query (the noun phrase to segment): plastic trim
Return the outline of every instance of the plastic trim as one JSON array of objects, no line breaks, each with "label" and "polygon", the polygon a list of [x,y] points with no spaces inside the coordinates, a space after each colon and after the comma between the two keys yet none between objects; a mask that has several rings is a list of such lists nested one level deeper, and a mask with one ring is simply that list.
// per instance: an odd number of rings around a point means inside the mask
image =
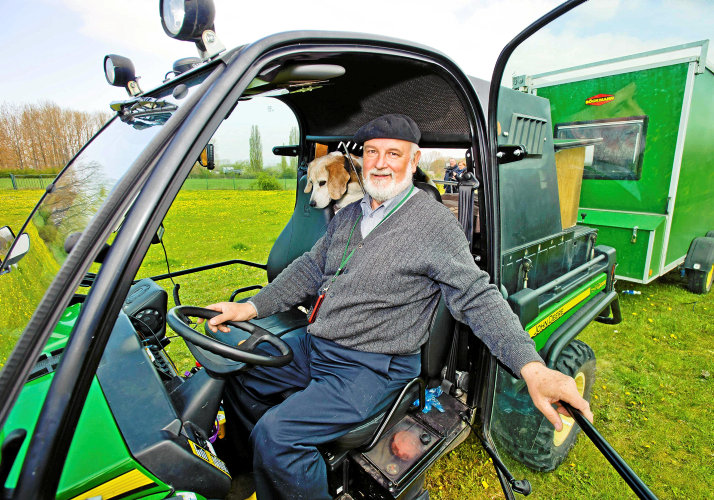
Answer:
[{"label": "plastic trim", "polygon": [[682,163],[687,126],[689,118],[693,95],[694,83],[696,71],[696,65],[693,61],[689,67],[686,80],[682,108],[676,142],[672,174],[669,192],[669,204],[666,216],[665,231],[663,237],[663,245],[659,268],[664,268],[666,264],[666,259],[671,229],[675,207],[678,184]]}]

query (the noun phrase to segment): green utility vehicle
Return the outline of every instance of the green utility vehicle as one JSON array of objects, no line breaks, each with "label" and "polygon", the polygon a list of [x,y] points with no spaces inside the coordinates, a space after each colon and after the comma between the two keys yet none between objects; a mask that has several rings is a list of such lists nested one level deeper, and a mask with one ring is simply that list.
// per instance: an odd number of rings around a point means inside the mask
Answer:
[{"label": "green utility vehicle", "polygon": [[[175,62],[172,77],[150,92],[139,89],[132,62],[112,54],[104,60],[106,79],[131,95],[110,105],[117,114],[89,141],[47,189],[20,229],[0,228],[0,300],[6,313],[0,321],[5,363],[0,374],[0,481],[2,498],[242,498],[252,467],[229,375],[258,366],[290,363],[292,353],[280,338],[306,329],[305,309],[296,308],[268,318],[237,324],[228,335],[204,333],[188,320],[216,313],[179,303],[205,304],[219,299],[237,300],[269,281],[324,234],[333,210],[313,208],[305,191],[307,162],[329,151],[360,151],[350,140],[359,126],[383,113],[398,112],[412,116],[422,131],[421,148],[458,150],[469,165],[458,186],[458,217],[477,264],[488,272],[535,341],[545,363],[573,376],[586,399],[594,381],[594,353],[575,336],[595,319],[611,324],[620,320],[615,282],[615,250],[598,244],[596,229],[564,224],[548,100],[502,87],[503,75],[524,40],[581,4],[580,0],[565,3],[526,29],[504,49],[495,67],[491,86],[470,78],[447,56],[421,45],[373,35],[301,31],[276,34],[226,52],[213,30],[214,7],[208,0],[161,1],[163,30],[171,37],[196,42],[201,58]],[[427,499],[425,476],[437,460],[461,444],[472,430],[491,457],[506,498],[531,492],[528,481],[515,479],[501,458],[506,453],[539,470],[556,468],[573,444],[579,425],[641,498],[655,497],[577,410],[560,434],[534,409],[523,383],[507,372],[465,325],[456,323],[442,303],[429,324],[430,336],[422,351],[422,375],[409,383],[391,405],[321,451],[327,465],[332,496],[344,499]],[[237,121],[246,111],[248,124],[259,114],[279,112],[283,108],[299,130],[296,144],[274,147],[274,154],[297,158],[296,187],[282,231],[266,223],[281,193],[266,194],[251,206],[240,193],[212,192],[193,199],[184,192],[197,161],[209,168],[232,147]],[[198,366],[179,369],[166,348],[178,344],[170,330],[182,338]],[[415,454],[395,455],[391,440],[398,432],[411,437]],[[428,388],[442,388],[438,401],[444,411],[423,412]],[[155,254],[164,259],[169,272],[145,277]],[[273,344],[281,354],[269,357],[253,351],[262,342]],[[234,250],[233,259],[211,262],[223,244]],[[198,228],[189,243],[170,244],[192,228]],[[434,187],[415,178],[418,187],[440,198]],[[183,224],[172,225],[172,216],[183,209]],[[267,240],[271,252],[253,254]],[[232,223],[244,232],[231,235]],[[177,306],[168,309],[169,292]]]},{"label": "green utility vehicle", "polygon": [[514,87],[550,100],[556,146],[566,148],[575,141],[593,141],[587,148],[579,203],[578,224],[598,229],[598,242],[616,248],[618,257],[617,279],[645,284],[679,266],[687,277],[689,289],[695,293],[706,293],[711,289],[714,273],[714,211],[711,207],[714,189],[714,65],[707,61],[708,40],[704,40],[534,75],[514,77]]}]

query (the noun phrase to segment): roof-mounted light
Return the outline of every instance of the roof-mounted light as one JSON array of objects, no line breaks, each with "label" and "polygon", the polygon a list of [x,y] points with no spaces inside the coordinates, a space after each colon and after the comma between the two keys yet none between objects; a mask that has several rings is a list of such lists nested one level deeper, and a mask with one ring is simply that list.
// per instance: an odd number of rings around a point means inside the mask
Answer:
[{"label": "roof-mounted light", "polygon": [[195,42],[203,59],[209,59],[226,49],[217,38],[214,29],[215,7],[212,0],[160,0],[160,12],[163,28],[167,35],[175,39]]},{"label": "roof-mounted light", "polygon": [[114,54],[110,54],[104,57],[104,66],[105,76],[109,84],[113,86],[122,87],[126,88],[127,92],[132,96],[139,95],[141,91],[136,80],[135,69],[132,61],[128,58]]}]

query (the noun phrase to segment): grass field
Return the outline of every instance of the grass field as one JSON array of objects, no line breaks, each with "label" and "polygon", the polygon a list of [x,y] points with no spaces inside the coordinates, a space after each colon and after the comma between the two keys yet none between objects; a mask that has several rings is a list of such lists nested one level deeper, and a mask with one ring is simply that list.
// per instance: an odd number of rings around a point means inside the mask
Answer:
[{"label": "grass field", "polygon": [[[597,428],[660,498],[709,498],[714,487],[714,417],[712,413],[714,358],[714,294],[699,296],[688,293],[677,273],[671,273],[648,287],[619,282],[618,289],[639,289],[643,295],[621,297],[624,320],[620,325],[591,324],[580,336],[597,353],[598,375],[592,402]],[[294,208],[292,191],[265,192],[253,191],[182,191],[164,221],[166,231],[164,239],[172,270],[235,258],[265,263],[269,249]],[[586,437],[581,436],[566,462],[553,473],[535,473],[508,461],[516,478],[528,477],[535,489],[530,498],[542,499],[561,498],[590,499],[635,498]],[[472,436],[462,445],[441,460],[427,478],[432,499],[501,498],[500,487],[487,457]],[[227,298],[235,287],[266,282],[263,270],[233,266],[176,279],[183,303],[200,305]],[[17,192],[0,192],[3,215],[0,225],[8,221],[19,228],[20,213],[26,213],[33,204]],[[160,245],[153,245],[144,260],[138,278],[163,273],[167,268]],[[192,362],[178,340],[169,346],[173,357],[185,368]],[[163,280],[162,285],[169,291],[171,283]]]},{"label": "grass field", "polygon": [[[234,178],[188,178],[184,184],[183,189],[186,190],[251,190],[256,189],[256,179]],[[296,179],[277,179],[278,183],[283,190],[288,190],[292,192],[296,186]]]}]

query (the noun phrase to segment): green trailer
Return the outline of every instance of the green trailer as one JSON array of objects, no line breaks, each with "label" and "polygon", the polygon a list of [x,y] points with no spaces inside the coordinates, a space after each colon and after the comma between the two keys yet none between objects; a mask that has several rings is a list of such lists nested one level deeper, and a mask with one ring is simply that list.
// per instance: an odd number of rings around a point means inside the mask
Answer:
[{"label": "green trailer", "polygon": [[709,40],[705,40],[530,76],[514,77],[514,88],[547,98],[550,102],[556,149],[591,143],[585,150],[585,162],[580,193],[577,224],[598,229],[598,242],[616,248],[618,257],[617,278],[645,284],[678,267],[687,275],[690,291],[703,294],[711,288],[714,272],[714,213],[711,207],[714,187],[714,66],[706,58]]}]

